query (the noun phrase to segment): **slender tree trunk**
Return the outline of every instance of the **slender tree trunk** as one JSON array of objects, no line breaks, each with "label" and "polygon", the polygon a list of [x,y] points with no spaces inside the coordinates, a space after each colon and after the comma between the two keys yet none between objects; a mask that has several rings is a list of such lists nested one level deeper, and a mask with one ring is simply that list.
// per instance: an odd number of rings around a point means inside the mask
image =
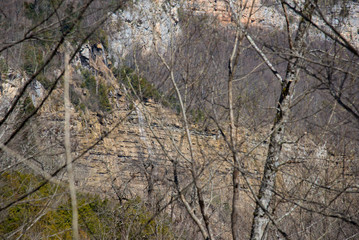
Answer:
[{"label": "slender tree trunk", "polygon": [[[295,55],[301,56],[304,51],[304,38],[310,24],[302,18],[299,24],[296,38],[293,45],[292,51],[293,55],[290,57],[286,72],[286,77],[281,83],[281,93],[277,105],[277,110],[271,136],[261,184],[255,208],[251,233],[251,240],[257,239],[256,240],[264,239],[267,226],[269,222],[269,208],[273,195],[280,157],[286,125],[289,120],[290,112],[290,102],[292,95],[294,84],[298,79],[299,69],[299,59]],[[303,10],[303,14],[309,19],[311,19],[314,9],[314,5],[312,5],[310,0],[306,0]]]},{"label": "slender tree trunk", "polygon": [[[70,132],[70,105],[71,107],[69,91],[70,73],[69,59],[70,59],[68,50],[66,48],[65,57],[65,65],[64,88],[64,93],[65,115],[65,124],[64,128],[65,136],[65,148],[66,154],[67,170],[71,200],[72,208],[72,222],[73,240],[79,240],[78,221],[78,215],[77,202],[75,186],[74,179],[74,174],[73,170],[71,153]],[[65,46],[68,48],[68,45]]]},{"label": "slender tree trunk", "polygon": [[237,31],[234,46],[231,57],[229,62],[228,89],[228,100],[230,120],[230,147],[232,152],[233,162],[232,182],[233,186],[232,207],[231,218],[231,222],[232,236],[234,240],[238,240],[241,236],[240,231],[240,198],[239,194],[240,190],[240,173],[239,169],[240,165],[239,161],[237,145],[237,138],[235,122],[234,114],[233,97],[233,81],[235,73],[236,68],[238,64],[239,59],[241,42],[244,36],[238,28]]}]

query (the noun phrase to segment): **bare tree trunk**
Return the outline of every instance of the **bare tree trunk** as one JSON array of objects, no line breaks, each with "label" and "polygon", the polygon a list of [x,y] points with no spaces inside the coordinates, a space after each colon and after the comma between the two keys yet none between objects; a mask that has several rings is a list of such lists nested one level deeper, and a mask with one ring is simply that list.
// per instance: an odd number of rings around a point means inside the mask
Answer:
[{"label": "bare tree trunk", "polygon": [[[73,240],[79,240],[78,221],[78,214],[76,194],[74,179],[74,174],[73,170],[71,153],[70,132],[70,106],[71,106],[69,93],[70,71],[69,58],[70,60],[68,49],[66,49],[65,56],[65,65],[64,88],[64,93],[65,115],[65,124],[64,128],[65,136],[65,148],[66,154],[67,170],[71,200],[72,208],[72,222]],[[65,46],[68,48],[68,45]]]},{"label": "bare tree trunk", "polygon": [[234,240],[239,240],[241,235],[240,232],[240,199],[239,195],[240,187],[240,173],[239,169],[240,165],[239,160],[237,146],[237,138],[235,122],[234,114],[233,99],[233,82],[235,71],[237,65],[239,60],[240,50],[241,41],[243,40],[243,35],[241,31],[237,27],[237,31],[234,45],[231,57],[229,62],[228,89],[228,98],[230,121],[230,141],[231,139],[230,147],[232,152],[233,162],[232,182],[233,186],[232,206],[231,221],[232,236]]},{"label": "bare tree trunk", "polygon": [[[297,56],[303,55],[304,49],[304,38],[310,24],[303,17],[299,24],[295,41],[294,42],[292,50],[293,54],[289,59],[289,61],[286,72],[286,76],[281,83],[281,94],[277,106],[277,110],[271,136],[261,184],[254,213],[254,214],[250,239],[255,240],[254,239],[258,240],[263,239],[270,219],[269,216],[269,208],[273,195],[282,147],[286,124],[288,123],[290,114],[290,102],[294,85],[292,83],[298,81],[299,67],[299,60]],[[311,19],[314,10],[314,6],[310,0],[306,0],[303,10],[303,14],[308,18]]]}]

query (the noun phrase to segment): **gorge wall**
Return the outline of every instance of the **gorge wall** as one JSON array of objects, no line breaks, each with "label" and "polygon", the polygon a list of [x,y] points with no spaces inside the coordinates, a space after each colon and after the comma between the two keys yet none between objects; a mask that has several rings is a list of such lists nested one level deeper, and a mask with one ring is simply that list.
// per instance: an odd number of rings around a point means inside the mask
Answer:
[{"label": "gorge wall", "polygon": [[[136,47],[142,54],[150,54],[155,42],[162,48],[166,49],[176,36],[181,34],[181,29],[178,24],[181,17],[181,12],[185,12],[196,15],[206,15],[217,19],[223,27],[234,28],[234,21],[231,12],[236,10],[230,8],[228,1],[222,0],[194,0],[182,1],[146,0],[137,2],[131,9],[113,15],[108,27],[111,33],[109,37],[109,43],[112,52],[111,56],[116,59],[116,64],[122,60],[117,55],[124,57],[129,54],[132,54]],[[273,1],[254,1],[242,1],[242,14],[241,23],[250,29],[253,28],[265,29],[267,31],[285,31],[286,27],[285,18],[281,5]],[[330,13],[331,18],[326,20],[331,24],[355,46],[359,47],[359,3],[353,1],[343,4],[329,5],[323,9]],[[325,30],[330,32],[330,28],[325,23],[322,19],[317,17],[312,20]],[[299,17],[288,9],[290,23],[294,26],[298,23]],[[320,32],[312,33],[319,39],[325,39],[324,34]],[[293,2],[289,2],[292,6],[296,6]],[[122,24],[118,25],[120,19]]]}]

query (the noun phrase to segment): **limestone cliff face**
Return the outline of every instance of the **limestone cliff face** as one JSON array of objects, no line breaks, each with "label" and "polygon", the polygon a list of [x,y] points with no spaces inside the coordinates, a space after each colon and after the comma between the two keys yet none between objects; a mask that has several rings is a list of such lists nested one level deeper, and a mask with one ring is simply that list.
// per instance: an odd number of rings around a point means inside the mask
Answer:
[{"label": "limestone cliff face", "polygon": [[110,42],[111,55],[115,60],[116,64],[121,62],[121,58],[125,58],[129,54],[133,53],[133,52],[137,46],[143,54],[149,53],[153,48],[155,42],[160,45],[159,48],[165,47],[166,49],[172,37],[180,32],[179,28],[175,26],[178,21],[178,8],[180,7],[180,3],[176,1],[173,4],[168,1],[161,1],[145,0],[143,1],[138,1],[130,8],[112,15],[111,19],[108,24],[108,27],[111,33],[109,42]]},{"label": "limestone cliff face", "polygon": [[[136,48],[142,54],[146,54],[150,53],[154,46],[155,41],[159,45],[159,49],[166,49],[171,41],[182,32],[178,23],[180,20],[180,11],[186,11],[196,15],[202,14],[212,16],[217,18],[224,28],[233,26],[232,10],[226,0],[195,0],[179,1],[147,0],[136,2],[131,9],[113,15],[108,27],[112,33],[109,39],[111,54],[116,63],[121,62],[120,55],[123,59],[128,54],[132,53]],[[241,20],[242,24],[252,27],[265,29],[273,31],[283,31],[286,27],[286,23],[284,14],[281,6],[272,1],[257,1],[243,1],[242,4],[243,11]],[[329,5],[324,10],[331,13],[333,17],[326,20],[339,30],[352,44],[359,46],[359,36],[358,32],[359,26],[359,3],[351,2],[344,5]],[[290,22],[296,26],[299,17],[288,10]],[[317,17],[313,19],[318,25],[328,30],[324,21]],[[314,33],[319,39],[324,37],[321,32]]]},{"label": "limestone cliff face", "polygon": [[[79,160],[77,167],[78,173],[78,181],[86,189],[93,191],[99,191],[112,195],[118,191],[125,195],[138,194],[143,196],[145,189],[152,184],[156,187],[165,188],[172,173],[172,165],[171,161],[175,159],[180,160],[183,170],[186,171],[186,164],[184,159],[178,156],[176,148],[188,157],[188,147],[185,143],[181,144],[184,136],[184,132],[177,117],[171,110],[167,110],[157,104],[149,102],[144,105],[139,104],[132,111],[128,109],[124,101],[118,110],[113,114],[101,123],[96,114],[90,114],[89,119],[92,123],[89,127],[84,124],[80,123],[80,119],[75,120],[77,133],[82,133],[77,138],[79,149],[88,147],[103,134],[111,129],[120,120],[130,113],[117,128],[97,146],[93,149],[83,158]],[[208,155],[210,150],[220,149],[220,144],[216,142],[214,137],[209,135],[194,135],[197,139],[194,144],[198,155],[200,150],[205,151]]]},{"label": "limestone cliff face", "polygon": [[[124,198],[136,195],[146,196],[149,184],[158,191],[169,188],[173,179],[173,161],[177,161],[181,172],[188,172],[180,177],[189,176],[190,165],[188,144],[185,139],[185,132],[182,127],[182,123],[174,112],[150,100],[144,103],[136,101],[131,104],[122,96],[117,95],[112,101],[114,108],[112,112],[103,115],[89,110],[83,112],[73,109],[71,121],[72,129],[73,157],[78,156],[110,131],[112,132],[76,162],[75,167],[77,185],[80,189],[108,196],[115,196],[120,193]],[[221,154],[226,155],[223,139],[219,139],[217,134],[197,131],[194,125],[191,130],[196,157],[196,161],[203,164],[215,164],[214,168],[223,173],[223,178],[231,167],[218,158]],[[40,141],[62,142],[63,114],[63,108],[56,99],[60,99],[54,96],[37,120],[40,124],[39,134]],[[62,147],[53,148],[49,151],[44,150],[48,156],[63,152]],[[64,162],[62,154],[52,158],[56,162],[55,167]],[[186,182],[191,179],[181,179]],[[60,91],[55,94],[62,95]]]},{"label": "limestone cliff face", "polygon": [[[248,23],[252,26],[256,27],[269,28],[274,28],[281,29],[282,25],[284,25],[280,23],[283,21],[278,21],[282,16],[278,7],[273,4],[262,4],[262,1],[255,0],[251,1],[243,1],[241,6],[242,10],[242,17],[241,21],[244,25]],[[225,25],[232,24],[234,19],[232,17],[230,6],[227,1],[223,0],[211,0],[207,1],[203,0],[189,0],[188,5],[189,9],[197,14],[209,14],[217,17],[220,22]],[[240,4],[238,0],[238,8]]]}]

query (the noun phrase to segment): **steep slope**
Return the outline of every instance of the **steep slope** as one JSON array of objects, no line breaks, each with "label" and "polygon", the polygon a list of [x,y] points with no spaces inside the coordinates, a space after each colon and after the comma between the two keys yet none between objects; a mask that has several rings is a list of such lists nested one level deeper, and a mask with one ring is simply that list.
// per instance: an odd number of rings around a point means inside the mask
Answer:
[{"label": "steep slope", "polygon": [[[228,55],[223,48],[207,49],[212,60],[216,57],[224,59],[204,68],[196,60],[204,56],[199,53],[208,46],[196,51],[190,48],[184,50],[186,54],[174,60],[184,64],[175,66],[184,69],[174,73],[178,82],[184,81],[183,92],[186,97],[187,89],[194,88],[207,104],[186,109],[190,119],[189,132],[193,144],[189,146],[182,118],[178,113],[180,108],[172,87],[167,86],[168,94],[163,94],[144,78],[139,70],[137,55],[172,56],[166,47],[171,46],[172,40],[181,34],[180,16],[182,10],[180,5],[162,5],[161,1],[139,1],[135,8],[111,15],[108,48],[99,42],[84,45],[72,63],[71,80],[71,121],[72,151],[75,162],[76,187],[79,191],[95,193],[118,200],[121,204],[139,196],[155,214],[163,210],[181,229],[188,229],[193,239],[199,238],[199,233],[188,213],[200,216],[204,208],[213,231],[224,239],[231,238],[230,222],[232,190],[231,179],[234,167],[240,168],[241,226],[244,235],[249,235],[250,223],[263,170],[263,164],[267,153],[271,119],[257,119],[257,113],[268,106],[257,102],[259,95],[269,102],[267,94],[276,94],[276,86],[262,85],[270,91],[262,93],[256,84],[268,78],[260,68],[262,62],[247,74],[244,69],[235,81],[243,85],[236,88],[236,106],[238,110],[235,130],[240,166],[233,166],[232,159],[233,149],[226,138],[229,131],[227,97],[225,93]],[[357,188],[358,172],[355,148],[338,155],[333,144],[353,146],[354,141],[349,140],[338,143],[332,140],[327,141],[325,133],[305,133],[305,129],[295,129],[296,122],[311,116],[311,112],[302,115],[300,111],[289,123],[291,130],[283,139],[283,147],[278,164],[278,177],[275,190],[276,197],[270,210],[279,222],[290,218],[284,227],[287,232],[299,233],[298,222],[305,221],[300,228],[306,234],[307,225],[313,226],[320,221],[324,233],[310,233],[310,237],[328,234],[322,213],[329,215],[338,210],[345,223],[357,220]],[[24,159],[7,152],[2,156],[1,171],[11,168],[31,170],[40,175],[57,172],[55,180],[66,182],[66,171],[56,171],[64,165],[63,128],[64,123],[63,90],[60,82],[37,115],[32,118],[8,146],[17,151]],[[12,117],[1,129],[0,138],[5,141],[19,122],[36,108],[41,100],[49,91],[43,78],[38,77],[33,83]],[[17,69],[2,75],[0,104],[1,110],[0,115],[5,113],[29,74]],[[282,29],[284,21],[277,21],[282,16],[277,7],[264,5],[257,9],[249,22],[259,31],[267,27],[261,34]],[[193,11],[195,16],[208,13],[218,16],[221,26],[232,27],[229,9],[220,1],[189,1],[187,11]],[[160,84],[168,80],[169,71],[158,68],[155,77]],[[321,112],[324,107],[331,108],[328,98],[319,98],[315,103]],[[330,124],[336,106],[335,104],[329,119],[323,119],[325,131],[331,131]],[[247,59],[258,55],[245,51],[241,68],[245,68]],[[248,98],[241,87],[246,85],[255,98]],[[254,113],[249,120],[240,115],[246,111]],[[202,86],[212,81],[215,86],[209,90]],[[270,236],[277,234],[275,226],[270,225]],[[55,78],[60,75],[61,66],[53,70]],[[179,200],[182,193],[190,209],[185,210],[185,201]],[[225,69],[220,75],[210,75],[219,69]],[[64,49],[56,53],[61,62]],[[194,69],[193,79],[189,70],[193,65],[199,67]],[[185,58],[194,52],[194,60]],[[208,80],[202,73],[208,71]],[[304,235],[298,234],[298,239],[303,239]],[[199,199],[200,193],[204,198],[204,202]],[[279,70],[284,65],[278,62]],[[347,125],[348,117],[342,121]],[[254,105],[244,105],[248,101]],[[214,115],[207,113],[213,110]],[[154,65],[162,62],[154,61]],[[219,100],[215,104],[214,97]],[[254,124],[246,124],[253,120]],[[153,47],[158,47],[154,53]]]}]

